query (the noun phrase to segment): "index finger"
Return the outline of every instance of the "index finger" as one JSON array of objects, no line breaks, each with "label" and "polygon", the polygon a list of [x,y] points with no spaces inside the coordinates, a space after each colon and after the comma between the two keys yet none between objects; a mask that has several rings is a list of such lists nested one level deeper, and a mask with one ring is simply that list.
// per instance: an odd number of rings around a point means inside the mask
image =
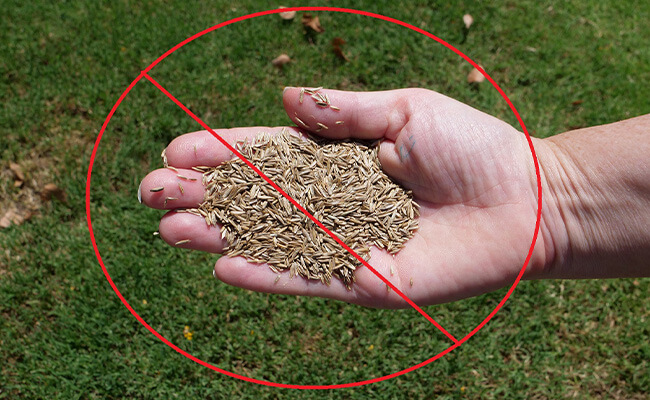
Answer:
[{"label": "index finger", "polygon": [[[179,168],[190,168],[194,166],[216,166],[233,158],[233,154],[229,148],[216,138],[213,134],[206,130],[202,130],[182,135],[174,139],[168,146],[165,152],[169,165]],[[283,129],[287,129],[291,132],[298,134],[298,129],[294,127],[242,127],[244,128],[220,129],[215,129],[214,132],[221,137],[229,144],[234,147],[237,142],[241,140],[247,140],[251,141],[260,133],[264,132],[274,135],[278,133]]]}]

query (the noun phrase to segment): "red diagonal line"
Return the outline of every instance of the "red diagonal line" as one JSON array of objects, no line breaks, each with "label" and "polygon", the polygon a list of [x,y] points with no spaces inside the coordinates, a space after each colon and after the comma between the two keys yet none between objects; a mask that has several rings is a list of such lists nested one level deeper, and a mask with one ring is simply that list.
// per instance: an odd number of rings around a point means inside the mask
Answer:
[{"label": "red diagonal line", "polygon": [[394,286],[392,283],[370,265],[339,238],[327,228],[317,219],[297,202],[233,147],[183,104],[144,71],[141,74],[168,97],[199,124],[207,130],[234,154],[238,157],[251,168],[261,177],[326,233],[331,237],[360,262],[365,266],[411,306],[416,310],[451,340],[455,343],[459,341],[446,330],[408,297]]}]

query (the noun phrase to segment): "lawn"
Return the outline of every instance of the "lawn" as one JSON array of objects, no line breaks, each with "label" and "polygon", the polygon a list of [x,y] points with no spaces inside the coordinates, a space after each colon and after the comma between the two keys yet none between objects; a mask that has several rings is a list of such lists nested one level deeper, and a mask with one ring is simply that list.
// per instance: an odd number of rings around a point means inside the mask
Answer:
[{"label": "lawn", "polygon": [[[497,316],[463,346],[427,366],[398,378],[357,388],[310,392],[264,387],[224,376],[189,360],[161,342],[133,317],[108,284],[91,246],[85,213],[85,188],[88,162],[102,123],[124,89],[155,59],[185,38],[220,22],[280,5],[257,1],[216,1],[196,3],[173,1],[37,2],[5,1],[0,21],[0,217],[11,208],[28,220],[0,230],[0,399],[63,398],[379,398],[602,398],[643,399],[650,393],[650,279],[522,282]],[[98,247],[110,275],[127,302],[155,330],[182,349],[214,366],[253,378],[291,384],[335,384],[369,379],[396,372],[428,359],[449,346],[449,340],[413,310],[373,310],[328,300],[261,294],[230,287],[212,279],[213,255],[171,248],[152,235],[161,213],[138,204],[136,194],[139,182],[149,170],[160,166],[160,152],[174,137],[201,127],[144,79],[131,90],[109,123],[98,149],[92,176],[91,210]],[[481,64],[511,98],[533,136],[546,137],[575,128],[603,124],[650,112],[647,84],[650,80],[650,3],[626,1],[581,2],[426,2],[421,0],[402,3],[385,1],[306,2],[300,5],[332,5],[375,12],[410,23],[444,39]],[[403,27],[368,17],[330,12],[317,12],[325,32],[305,35],[300,12],[292,22],[273,15],[243,21],[208,34],[175,52],[149,73],[212,127],[290,125],[282,109],[281,94],[283,86],[320,86],[348,90],[380,90],[407,87],[424,87],[441,92],[514,124],[516,120],[497,91],[487,82],[469,86],[466,78],[472,67],[441,44]],[[464,336],[489,314],[507,291],[503,290],[470,299],[424,309],[457,337]],[[343,38],[347,62],[336,57],[330,45],[334,37]],[[283,52],[293,60],[281,70],[270,62]],[[17,163],[26,177],[18,187],[9,163]],[[50,200],[40,197],[47,183],[60,188]],[[462,18],[468,12],[475,23],[466,31]]]}]

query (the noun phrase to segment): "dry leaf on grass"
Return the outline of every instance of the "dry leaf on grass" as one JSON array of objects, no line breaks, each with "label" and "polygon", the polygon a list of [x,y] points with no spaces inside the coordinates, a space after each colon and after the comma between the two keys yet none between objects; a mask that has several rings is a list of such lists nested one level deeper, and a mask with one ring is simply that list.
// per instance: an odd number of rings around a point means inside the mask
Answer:
[{"label": "dry leaf on grass", "polygon": [[0,218],[0,228],[8,228],[12,223],[13,211],[10,210],[5,213],[5,215]]},{"label": "dry leaf on grass", "polygon": [[12,208],[5,213],[0,220],[0,228],[7,228],[13,224],[18,226],[20,225],[32,217],[33,212],[26,210],[20,211],[15,208]]},{"label": "dry leaf on grass", "polygon": [[50,184],[46,184],[41,192],[41,197],[42,201],[47,201],[53,198],[57,198],[59,201],[64,202],[66,201],[66,196],[63,190],[51,182]]},{"label": "dry leaf on grass", "polygon": [[349,61],[348,57],[343,53],[341,46],[345,44],[346,42],[345,40],[339,37],[337,37],[332,40],[332,49],[335,55],[340,59],[345,61]]},{"label": "dry leaf on grass", "polygon": [[[281,12],[279,13],[280,17],[284,20],[291,20],[295,17],[296,13],[296,11],[287,11],[285,12]],[[287,8],[284,6],[279,6],[281,7],[277,7],[280,9]]]},{"label": "dry leaf on grass", "polygon": [[25,179],[25,176],[20,165],[12,162],[10,162],[9,167],[10,169],[13,173],[15,177],[14,186],[17,187],[22,187],[24,183]]},{"label": "dry leaf on grass", "polygon": [[21,167],[17,164],[12,162],[9,165],[10,170],[13,172],[17,180],[24,181],[25,177]]},{"label": "dry leaf on grass", "polygon": [[469,14],[465,14],[463,17],[463,21],[465,25],[466,29],[469,29],[471,25],[472,25],[474,21],[472,16]]},{"label": "dry leaf on grass", "polygon": [[283,68],[283,66],[291,61],[290,57],[286,54],[281,54],[273,60],[272,59],[272,64],[277,67],[279,68]]},{"label": "dry leaf on grass", "polygon": [[305,13],[307,14],[303,14],[301,22],[306,28],[309,28],[315,32],[320,33],[324,32],[324,30],[321,25],[318,16],[312,16],[311,14]]},{"label": "dry leaf on grass", "polygon": [[[478,84],[484,81],[485,77],[478,69],[474,68],[473,68],[471,72],[468,74],[467,78],[467,82],[471,84]],[[479,65],[482,69],[484,67],[479,64]]]}]

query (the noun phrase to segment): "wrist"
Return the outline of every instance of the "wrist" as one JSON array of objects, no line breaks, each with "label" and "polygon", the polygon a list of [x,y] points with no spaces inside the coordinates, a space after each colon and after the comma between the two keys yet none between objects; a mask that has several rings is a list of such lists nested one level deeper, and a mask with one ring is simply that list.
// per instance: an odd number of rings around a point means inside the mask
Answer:
[{"label": "wrist", "polygon": [[545,254],[543,264],[532,278],[547,279],[570,277],[575,258],[575,243],[584,243],[584,231],[578,228],[580,224],[579,218],[583,191],[582,181],[572,160],[561,145],[550,139],[541,140],[542,145],[539,154],[540,173],[542,185],[542,213],[539,236],[543,239]]},{"label": "wrist", "polygon": [[[565,182],[570,182],[565,165],[566,161],[559,157],[560,152],[555,144],[547,140],[532,138],[539,165],[540,178],[542,189],[542,207],[539,232],[535,246],[535,251],[525,275],[525,279],[547,279],[553,277],[567,262],[571,258],[569,235],[567,230],[563,211],[567,206],[566,202],[569,198]],[[533,188],[533,193],[537,193],[537,184],[535,171],[531,166],[531,172]]]},{"label": "wrist", "polygon": [[543,183],[543,208],[540,234],[548,238],[549,247],[539,278],[607,278],[633,276],[645,276],[649,273],[650,257],[650,180],[648,176],[648,146],[641,136],[634,135],[634,119],[620,123],[574,131],[543,140],[542,152],[539,156]]}]

